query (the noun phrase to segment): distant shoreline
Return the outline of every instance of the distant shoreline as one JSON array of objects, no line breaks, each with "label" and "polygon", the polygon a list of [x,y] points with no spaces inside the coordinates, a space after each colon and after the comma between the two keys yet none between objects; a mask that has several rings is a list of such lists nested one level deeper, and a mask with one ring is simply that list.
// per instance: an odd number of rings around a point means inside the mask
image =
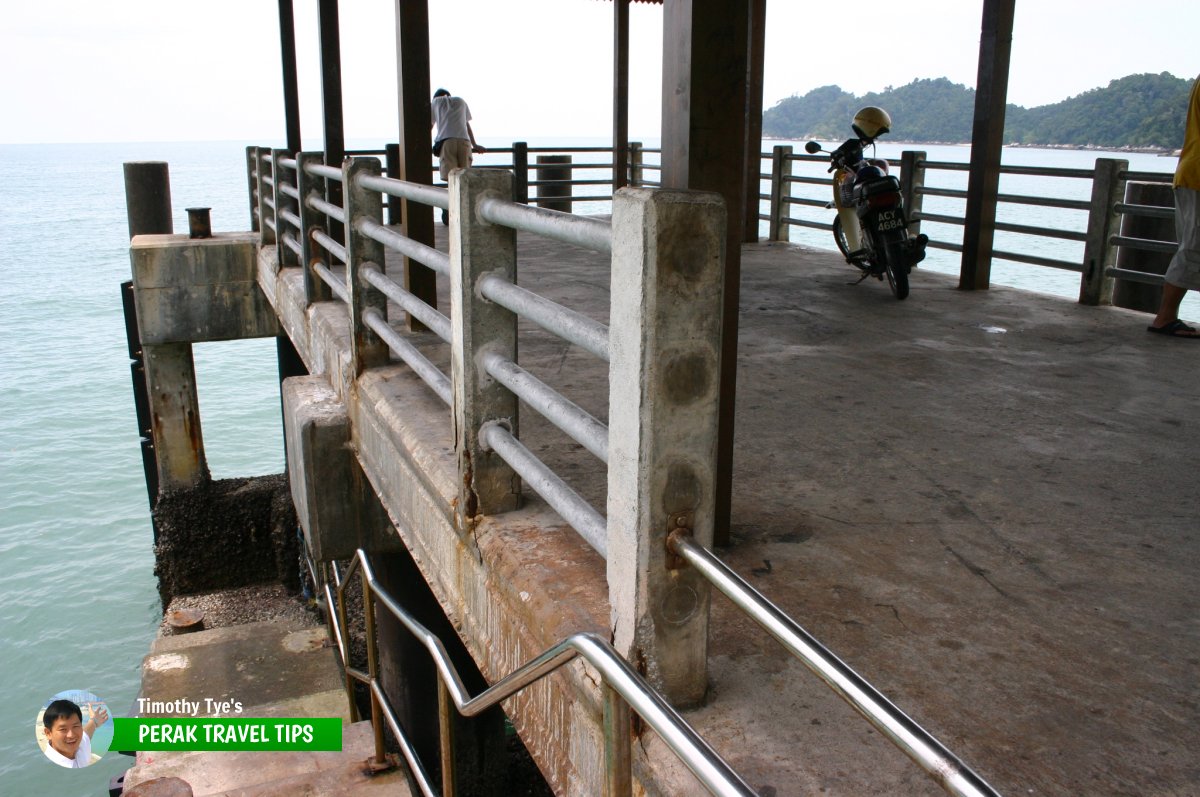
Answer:
[{"label": "distant shoreline", "polygon": [[[1014,143],[1005,143],[1003,148],[1020,149],[1047,149],[1085,151],[1122,152],[1157,155],[1161,157],[1179,157],[1180,149],[1149,146],[1145,147],[1133,147],[1129,146],[1111,147],[1096,145],[1036,144]],[[880,142],[899,145],[924,146],[942,146],[971,147],[970,142],[924,141],[915,141],[890,138]],[[765,141],[797,141],[808,140],[808,137],[782,137],[765,135],[761,137]]]}]

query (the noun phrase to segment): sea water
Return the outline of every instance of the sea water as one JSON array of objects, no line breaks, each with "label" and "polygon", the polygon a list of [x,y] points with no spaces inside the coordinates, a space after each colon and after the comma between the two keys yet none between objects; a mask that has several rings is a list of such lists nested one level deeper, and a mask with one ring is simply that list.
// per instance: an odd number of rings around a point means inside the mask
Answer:
[{"label": "sea water", "polygon": [[[46,761],[36,743],[35,718],[50,697],[66,690],[85,690],[103,699],[112,715],[129,715],[139,687],[139,669],[161,616],[153,570],[152,536],[133,405],[119,284],[130,277],[122,163],[135,160],[168,161],[176,231],[187,231],[185,207],[208,206],[216,232],[249,229],[244,142],[191,144],[61,145],[0,146],[0,451],[0,666],[8,696],[0,706],[0,795],[52,794],[87,797],[105,793],[110,778],[126,769],[133,760],[111,752],[85,771],[62,770]],[[195,356],[206,453],[215,478],[280,472],[283,462],[274,342],[269,339],[196,345]],[[1022,149],[1006,151],[1005,163],[1090,168],[1098,156],[1126,157],[1134,170],[1171,172],[1175,160],[1146,155]],[[993,282],[1070,297],[1078,294],[1078,274],[998,262],[993,268]],[[1000,186],[1005,193],[1089,197],[1088,182],[1005,177]],[[1078,258],[1081,245],[1044,239],[1012,246],[1000,239],[996,245],[1051,257]],[[1050,220],[1042,208],[1007,209],[1008,222],[1081,226],[1080,214],[1066,211]],[[832,250],[832,237],[823,231],[795,229],[791,240]],[[924,268],[957,273],[957,255],[932,250]],[[931,160],[968,160],[968,148],[921,146]],[[607,202],[580,206],[580,212],[608,212]],[[887,144],[878,154],[896,158],[905,147]],[[920,300],[920,276],[914,274],[912,303]],[[504,162],[509,155],[481,157],[479,163]],[[832,221],[831,213],[814,209],[811,218]],[[951,177],[965,185],[965,172]]]}]

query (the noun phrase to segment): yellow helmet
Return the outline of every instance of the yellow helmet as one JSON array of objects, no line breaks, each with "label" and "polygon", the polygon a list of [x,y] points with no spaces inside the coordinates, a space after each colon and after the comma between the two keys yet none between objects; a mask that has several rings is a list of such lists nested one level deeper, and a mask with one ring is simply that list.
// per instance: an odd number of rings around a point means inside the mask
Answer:
[{"label": "yellow helmet", "polygon": [[889,131],[892,122],[888,113],[879,107],[867,106],[857,111],[853,119],[852,126],[855,133],[862,139],[871,140]]}]

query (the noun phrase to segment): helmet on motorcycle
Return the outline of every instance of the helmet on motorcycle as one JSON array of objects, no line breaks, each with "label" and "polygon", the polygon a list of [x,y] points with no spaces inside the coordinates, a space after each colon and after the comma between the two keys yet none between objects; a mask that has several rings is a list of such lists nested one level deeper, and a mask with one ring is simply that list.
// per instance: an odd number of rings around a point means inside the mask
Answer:
[{"label": "helmet on motorcycle", "polygon": [[856,170],[854,181],[857,183],[863,183],[881,179],[885,176],[883,170],[877,166],[872,165],[868,165]]},{"label": "helmet on motorcycle", "polygon": [[889,114],[879,107],[867,106],[857,111],[853,119],[852,128],[857,135],[866,140],[871,140],[890,131],[891,121]]}]

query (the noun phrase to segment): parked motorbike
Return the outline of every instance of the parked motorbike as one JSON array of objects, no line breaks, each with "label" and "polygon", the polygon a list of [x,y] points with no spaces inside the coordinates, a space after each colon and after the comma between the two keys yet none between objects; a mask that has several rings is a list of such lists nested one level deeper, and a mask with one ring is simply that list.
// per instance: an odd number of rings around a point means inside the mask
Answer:
[{"label": "parked motorbike", "polygon": [[871,276],[882,281],[885,276],[895,297],[903,301],[909,294],[909,273],[914,265],[924,259],[928,237],[924,235],[910,236],[898,178],[889,174],[886,160],[864,157],[864,147],[873,145],[877,137],[890,131],[890,116],[880,108],[869,106],[857,112],[852,123],[855,136],[831,152],[825,151],[817,141],[809,141],[805,147],[807,153],[828,152],[831,163],[828,171],[833,172],[833,201],[826,206],[838,210],[832,229],[836,244],[847,262],[860,270],[861,276],[855,285]]}]

